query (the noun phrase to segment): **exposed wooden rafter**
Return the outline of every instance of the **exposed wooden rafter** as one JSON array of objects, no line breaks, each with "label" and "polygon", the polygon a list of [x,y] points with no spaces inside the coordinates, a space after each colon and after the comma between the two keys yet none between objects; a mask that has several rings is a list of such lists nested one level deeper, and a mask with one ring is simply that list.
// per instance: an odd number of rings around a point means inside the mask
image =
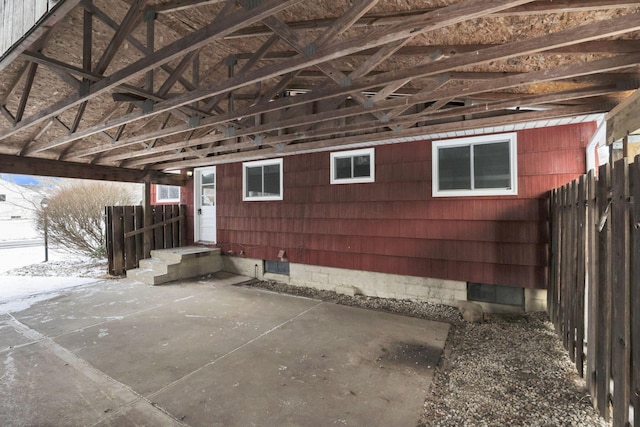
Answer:
[{"label": "exposed wooden rafter", "polygon": [[[144,170],[185,167],[335,148],[426,134],[433,131],[505,123],[607,111],[636,103],[630,95],[640,87],[640,4],[608,0],[466,0],[445,2],[447,6],[435,8],[427,0],[416,0],[404,6],[390,0],[360,0],[329,8],[325,3],[306,0],[80,0],[36,44],[23,45],[0,75],[0,154],[30,159],[56,159],[73,164]],[[618,129],[626,126],[618,115]],[[69,47],[62,49],[61,36]]]}]

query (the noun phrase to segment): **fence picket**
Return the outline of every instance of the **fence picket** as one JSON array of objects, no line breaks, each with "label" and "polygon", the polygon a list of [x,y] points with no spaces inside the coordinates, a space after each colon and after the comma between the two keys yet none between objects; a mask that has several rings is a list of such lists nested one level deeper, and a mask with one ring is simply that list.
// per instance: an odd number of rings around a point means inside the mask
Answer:
[{"label": "fence picket", "polygon": [[586,237],[585,233],[586,211],[586,176],[582,176],[578,181],[577,198],[575,207],[576,215],[576,220],[574,226],[576,230],[576,258],[575,302],[574,323],[576,332],[575,345],[575,358],[576,366],[581,377],[584,377],[584,343],[585,329],[584,319],[585,287],[586,280],[585,273],[585,255]]},{"label": "fence picket", "polygon": [[640,426],[640,310],[635,309],[640,306],[640,155],[631,166],[624,159],[599,168],[598,179],[591,173],[551,192],[550,215],[551,243],[550,247],[548,311],[562,342],[581,375],[585,375],[594,406],[605,420],[613,419],[613,427]]},{"label": "fence picket", "polygon": [[573,181],[569,187],[567,212],[568,211],[567,229],[568,239],[567,263],[564,266],[567,270],[566,296],[567,300],[567,320],[566,327],[567,343],[566,347],[569,352],[570,358],[574,363],[576,360],[576,311],[577,307],[576,300],[576,283],[577,259],[576,255],[577,235],[577,208],[576,210],[577,198],[576,181]]},{"label": "fence picket", "polygon": [[615,302],[612,306],[612,375],[614,382],[614,406],[613,411],[614,426],[625,426],[628,420],[630,364],[630,332],[629,323],[630,319],[629,262],[629,233],[628,170],[625,158],[615,163],[612,173],[613,191],[612,214],[612,234],[614,238],[612,242],[612,259],[613,263],[612,292]]},{"label": "fence picket", "polygon": [[[587,176],[587,188],[586,192],[587,202],[587,215],[585,227],[586,235],[586,259],[587,269],[586,274],[588,285],[588,299],[587,352],[586,356],[587,360],[587,372],[586,376],[588,389],[592,397],[597,397],[596,382],[596,362],[597,338],[600,330],[600,326],[597,321],[599,305],[597,284],[598,282],[598,261],[596,245],[596,218],[597,213],[596,196],[596,183],[593,169]],[[593,403],[595,408],[597,399],[593,398]]]},{"label": "fence picket", "polygon": [[550,263],[549,272],[550,276],[548,285],[547,302],[548,309],[551,322],[557,327],[557,299],[558,293],[557,289],[558,281],[559,251],[559,205],[558,203],[559,189],[553,189],[550,194],[551,203],[550,204],[550,222],[551,234],[550,257]]},{"label": "fence picket", "polygon": [[[561,280],[559,288],[559,302],[560,312],[558,333],[561,334],[563,345],[567,350],[568,346],[568,339],[567,324],[570,300],[568,299],[566,287],[569,281],[569,268],[560,268],[560,274]],[[561,266],[563,267],[569,263],[567,261],[569,252],[568,233],[568,212],[567,207],[569,196],[569,186],[563,186],[561,202],[561,234],[560,238],[561,244]]]},{"label": "fence picket", "polygon": [[105,220],[106,230],[105,237],[106,251],[108,262],[108,273],[114,276],[114,267],[113,262],[114,258],[113,251],[113,231],[111,225],[113,222],[113,206],[105,206]]},{"label": "fence picket", "polygon": [[635,162],[630,168],[630,192],[632,199],[631,226],[631,260],[630,277],[631,307],[634,307],[631,311],[631,346],[632,352],[631,363],[633,367],[631,389],[631,402],[634,409],[633,426],[640,426],[640,155],[635,157]]},{"label": "fence picket", "polygon": [[[151,250],[164,248],[164,227],[158,227],[154,229],[154,237]],[[153,211],[153,223],[160,223],[164,221],[163,212],[162,206],[154,206]]]},{"label": "fence picket", "polygon": [[611,305],[611,250],[611,238],[609,204],[611,172],[610,164],[600,167],[597,193],[598,199],[597,204],[598,214],[595,232],[598,232],[598,257],[599,261],[598,272],[598,299],[600,306],[598,314],[598,323],[601,327],[598,338],[596,358],[597,402],[597,407],[601,416],[608,420],[610,415],[609,406],[610,384],[610,347],[611,321],[610,317]]},{"label": "fence picket", "polygon": [[[138,266],[140,260],[144,259],[144,238],[143,234],[138,234],[134,236],[135,242],[135,257],[136,261],[135,266]],[[134,206],[134,229],[136,230],[140,229],[144,227],[144,220],[143,207],[138,205],[139,206]]]},{"label": "fence picket", "polygon": [[[124,246],[125,270],[134,269],[137,264],[135,253],[135,236],[130,236],[132,237],[125,238]],[[126,233],[134,230],[134,225],[133,206],[123,206],[124,227],[123,232]]]},{"label": "fence picket", "polygon": [[115,206],[113,210],[112,224],[113,236],[112,240],[113,244],[113,275],[123,275],[125,266],[124,263],[124,237],[123,214],[123,206]]}]

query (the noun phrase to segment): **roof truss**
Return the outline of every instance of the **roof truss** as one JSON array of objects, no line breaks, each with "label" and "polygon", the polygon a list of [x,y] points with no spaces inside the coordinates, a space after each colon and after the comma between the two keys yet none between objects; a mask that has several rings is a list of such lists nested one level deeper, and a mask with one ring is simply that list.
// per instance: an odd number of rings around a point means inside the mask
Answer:
[{"label": "roof truss", "polygon": [[[166,170],[340,147],[431,133],[435,129],[457,129],[519,122],[541,116],[546,119],[609,111],[640,87],[640,9],[635,2],[594,1],[462,0],[438,9],[429,8],[426,1],[416,1],[413,9],[397,10],[386,0],[360,0],[333,16],[320,3],[303,0],[115,0],[83,0],[69,8],[50,31],[11,52],[2,62],[0,96],[0,152],[5,170],[11,156],[127,170]],[[474,26],[487,29],[532,28],[516,36],[505,34],[461,41],[454,35]],[[548,24],[578,15],[584,25],[565,25],[557,31],[549,31]],[[311,19],[289,19],[309,10]]]}]

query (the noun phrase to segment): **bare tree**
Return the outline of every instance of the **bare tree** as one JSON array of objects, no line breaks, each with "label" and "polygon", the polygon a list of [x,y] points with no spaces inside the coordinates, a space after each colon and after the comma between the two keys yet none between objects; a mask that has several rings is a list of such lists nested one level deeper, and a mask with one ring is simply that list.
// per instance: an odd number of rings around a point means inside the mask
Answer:
[{"label": "bare tree", "polygon": [[[48,222],[48,236],[51,241],[64,247],[72,253],[101,257],[105,256],[105,237],[104,208],[109,205],[130,205],[134,203],[134,196],[123,185],[119,184],[91,181],[79,181],[53,189],[48,199],[48,206],[46,210]],[[37,215],[37,228],[43,232],[44,221],[43,210],[39,209]]]}]

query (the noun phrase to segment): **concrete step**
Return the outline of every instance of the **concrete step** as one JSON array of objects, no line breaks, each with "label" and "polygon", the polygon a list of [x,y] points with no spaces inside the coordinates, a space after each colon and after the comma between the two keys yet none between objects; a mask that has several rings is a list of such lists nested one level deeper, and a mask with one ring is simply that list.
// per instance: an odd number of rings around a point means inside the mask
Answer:
[{"label": "concrete step", "polygon": [[140,268],[135,269],[127,270],[126,275],[128,279],[144,283],[150,285],[154,285],[162,278],[157,273],[151,270]]},{"label": "concrete step", "polygon": [[214,257],[220,254],[220,248],[212,248],[196,246],[187,246],[187,247],[167,249],[155,250],[151,250],[151,257],[167,261],[171,263],[179,263],[186,259],[212,256]]},{"label": "concrete step", "polygon": [[156,273],[161,274],[168,274],[169,265],[175,264],[171,262],[171,264],[164,260],[156,258],[150,258],[148,259],[144,259],[139,261],[139,268],[141,269],[150,270]]},{"label": "concrete step", "polygon": [[220,249],[216,248],[211,248],[191,246],[191,247],[157,250],[151,251],[152,258],[139,261],[140,268],[134,269],[127,271],[127,277],[133,280],[140,281],[149,285],[156,285],[182,279],[196,277],[217,272],[222,270],[222,259],[220,255]]}]

